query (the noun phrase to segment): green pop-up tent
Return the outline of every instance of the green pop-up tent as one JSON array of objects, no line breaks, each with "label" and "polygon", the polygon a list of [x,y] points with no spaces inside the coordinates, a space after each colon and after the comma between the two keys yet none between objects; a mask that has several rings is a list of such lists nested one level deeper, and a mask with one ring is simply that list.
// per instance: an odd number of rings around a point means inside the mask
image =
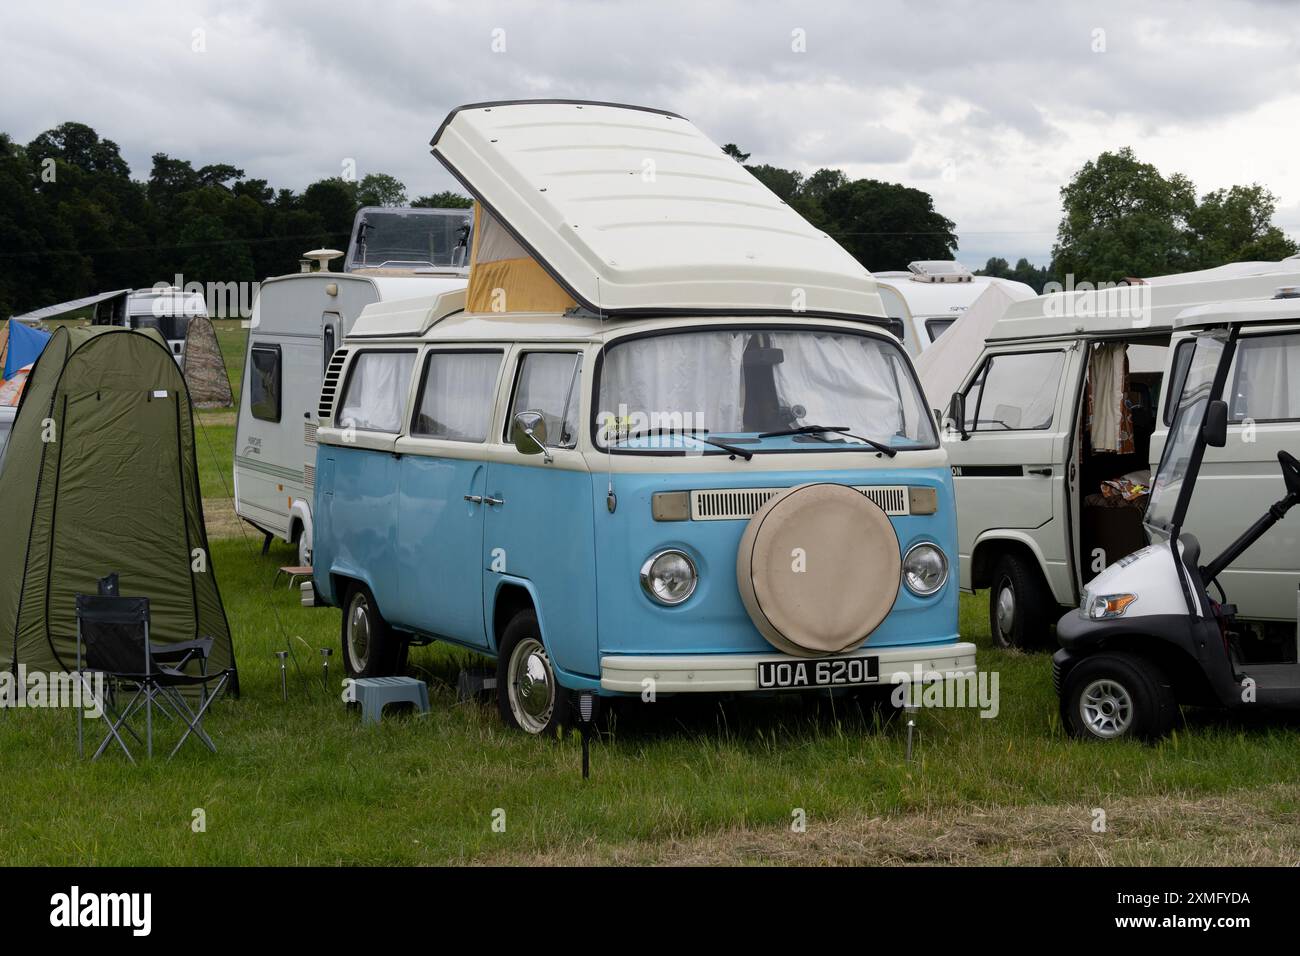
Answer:
[{"label": "green pop-up tent", "polygon": [[229,626],[217,587],[203,519],[191,405],[183,375],[159,333],[105,326],[56,330],[31,373],[14,424],[0,481],[0,669],[71,670],[76,660],[75,594],[95,594],[99,578],[118,572],[121,595],[150,598],[152,643],[159,644],[209,637],[214,640],[209,672],[235,666]]}]

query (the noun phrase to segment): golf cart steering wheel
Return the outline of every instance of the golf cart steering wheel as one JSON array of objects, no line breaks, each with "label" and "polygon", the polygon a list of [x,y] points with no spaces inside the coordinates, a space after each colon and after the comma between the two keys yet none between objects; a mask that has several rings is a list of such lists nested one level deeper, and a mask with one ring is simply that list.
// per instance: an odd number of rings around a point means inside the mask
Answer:
[{"label": "golf cart steering wheel", "polygon": [[1296,498],[1300,498],[1300,461],[1286,451],[1278,451],[1278,459],[1281,466],[1286,487],[1289,495]]}]

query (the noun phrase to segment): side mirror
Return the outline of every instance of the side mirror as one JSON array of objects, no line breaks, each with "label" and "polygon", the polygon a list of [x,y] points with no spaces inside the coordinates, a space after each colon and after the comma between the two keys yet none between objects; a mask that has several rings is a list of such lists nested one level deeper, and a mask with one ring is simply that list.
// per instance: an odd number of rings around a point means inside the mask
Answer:
[{"label": "side mirror", "polygon": [[1208,446],[1220,448],[1227,444],[1228,407],[1226,401],[1220,400],[1209,402],[1202,428],[1203,435]]},{"label": "side mirror", "polygon": [[970,437],[966,429],[965,396],[960,392],[955,392],[950,399],[947,416],[950,423],[957,431],[964,442]]},{"label": "side mirror", "polygon": [[515,449],[522,454],[527,455],[542,454],[547,463],[553,459],[546,446],[547,432],[544,416],[535,411],[524,411],[515,415],[512,421],[511,438]]},{"label": "side mirror", "polygon": [[901,342],[905,340],[905,331],[903,319],[895,317],[891,317],[887,319],[887,330],[897,339]]}]

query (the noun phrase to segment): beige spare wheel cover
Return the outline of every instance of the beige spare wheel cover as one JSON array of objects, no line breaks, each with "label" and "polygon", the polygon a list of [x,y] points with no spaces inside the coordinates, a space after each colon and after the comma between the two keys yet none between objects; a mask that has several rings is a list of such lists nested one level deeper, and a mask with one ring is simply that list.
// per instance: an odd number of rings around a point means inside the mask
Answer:
[{"label": "beige spare wheel cover", "polygon": [[862,643],[890,612],[898,594],[901,566],[899,544],[891,523],[883,510],[863,494],[845,485],[819,483],[799,486],[778,493],[752,516],[740,543],[737,559],[737,580],[742,600],[756,627],[772,645],[783,652],[805,656],[846,651]]}]

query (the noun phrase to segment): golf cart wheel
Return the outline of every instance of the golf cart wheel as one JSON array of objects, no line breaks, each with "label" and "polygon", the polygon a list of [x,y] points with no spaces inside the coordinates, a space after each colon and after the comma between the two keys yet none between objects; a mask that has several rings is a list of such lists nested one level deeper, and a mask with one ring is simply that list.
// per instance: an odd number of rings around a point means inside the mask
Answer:
[{"label": "golf cart wheel", "polygon": [[371,592],[364,584],[354,583],[349,591],[344,605],[341,631],[342,651],[347,674],[352,677],[368,677],[389,676],[396,673],[400,649],[399,642],[380,613]]},{"label": "golf cart wheel", "polygon": [[1163,672],[1151,662],[1135,655],[1109,652],[1080,661],[1067,675],[1060,698],[1062,720],[1071,734],[1082,739],[1107,740],[1126,738],[1153,740],[1165,735],[1173,725],[1178,709],[1173,689]]},{"label": "golf cart wheel", "polygon": [[995,646],[1006,648],[1034,649],[1047,646],[1050,642],[1051,613],[1054,603],[1038,568],[1022,556],[1015,554],[1004,554],[995,564],[989,598],[989,614],[990,632]]},{"label": "golf cart wheel", "polygon": [[506,627],[498,650],[496,687],[500,714],[507,725],[533,735],[557,734],[569,721],[569,694],[557,682],[554,668],[542,639],[535,612],[528,610],[517,613]]}]

